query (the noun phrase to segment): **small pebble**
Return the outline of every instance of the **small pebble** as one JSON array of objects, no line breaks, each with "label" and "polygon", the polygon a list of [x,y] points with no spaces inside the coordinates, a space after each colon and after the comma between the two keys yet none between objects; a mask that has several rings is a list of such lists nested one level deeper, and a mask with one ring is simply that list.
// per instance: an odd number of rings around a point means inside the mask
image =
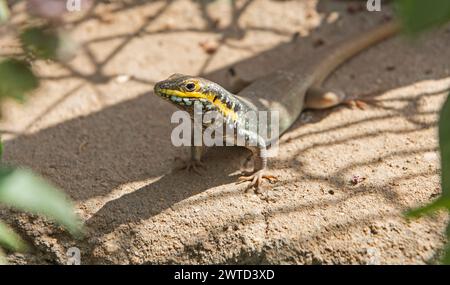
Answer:
[{"label": "small pebble", "polygon": [[331,12],[328,16],[326,20],[328,24],[331,24],[335,22],[339,19],[339,15],[340,16],[338,12],[332,11],[334,12]]},{"label": "small pebble", "polygon": [[388,71],[393,71],[397,68],[394,66],[387,66],[386,69]]},{"label": "small pebble", "polygon": [[199,46],[208,54],[213,54],[218,50],[219,46],[218,42],[216,41],[210,40],[206,40],[208,41],[203,41],[199,43]]},{"label": "small pebble", "polygon": [[438,160],[438,157],[436,153],[434,152],[428,152],[423,155],[423,159],[427,162],[435,161]]},{"label": "small pebble", "polygon": [[130,76],[128,75],[118,75],[115,79],[116,82],[119,83],[125,83],[129,81],[130,80]]},{"label": "small pebble", "polygon": [[326,42],[322,39],[318,39],[316,40],[315,40],[313,44],[314,48],[317,48],[324,45],[325,43]]}]

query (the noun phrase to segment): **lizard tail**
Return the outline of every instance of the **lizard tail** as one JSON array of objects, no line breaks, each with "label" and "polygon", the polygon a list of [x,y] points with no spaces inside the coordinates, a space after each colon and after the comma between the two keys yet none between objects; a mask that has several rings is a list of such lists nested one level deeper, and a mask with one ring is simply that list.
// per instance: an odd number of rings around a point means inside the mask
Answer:
[{"label": "lizard tail", "polygon": [[401,28],[399,23],[395,21],[391,21],[389,22],[377,27],[354,38],[343,42],[339,44],[328,53],[327,54],[316,67],[312,75],[314,86],[318,86],[322,84],[325,79],[337,68],[343,63],[367,48],[380,42],[396,34]]}]

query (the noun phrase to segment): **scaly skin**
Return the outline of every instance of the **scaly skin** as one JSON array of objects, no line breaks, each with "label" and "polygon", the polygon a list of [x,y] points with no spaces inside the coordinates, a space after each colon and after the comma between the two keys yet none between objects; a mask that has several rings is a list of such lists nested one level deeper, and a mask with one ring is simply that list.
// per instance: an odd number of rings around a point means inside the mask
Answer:
[{"label": "scaly skin", "polygon": [[[397,33],[399,26],[394,22],[390,22],[383,25],[352,39],[344,41],[336,47],[322,51],[311,57],[300,59],[282,69],[256,80],[236,95],[231,93],[215,83],[202,78],[179,74],[175,74],[163,81],[157,83],[154,88],[154,93],[164,99],[174,104],[179,108],[188,112],[193,118],[194,112],[194,104],[199,104],[206,112],[215,111],[221,115],[226,123],[226,127],[241,130],[245,146],[252,151],[254,159],[254,170],[247,176],[240,177],[240,181],[250,181],[249,188],[254,187],[259,191],[263,178],[273,180],[277,178],[265,172],[267,168],[267,147],[270,143],[260,136],[253,129],[259,122],[251,119],[249,115],[256,111],[279,112],[279,134],[284,133],[295,121],[305,108],[319,109],[331,107],[343,102],[345,96],[341,92],[322,89],[321,84],[336,68],[350,58],[369,47]],[[201,156],[199,147],[193,147],[192,156],[187,168],[197,171],[201,164],[200,160]],[[231,137],[224,136],[224,140],[233,144],[237,143],[237,134]],[[211,127],[213,123],[209,122],[203,124],[203,128]],[[266,126],[269,131],[272,127],[269,122]]]}]

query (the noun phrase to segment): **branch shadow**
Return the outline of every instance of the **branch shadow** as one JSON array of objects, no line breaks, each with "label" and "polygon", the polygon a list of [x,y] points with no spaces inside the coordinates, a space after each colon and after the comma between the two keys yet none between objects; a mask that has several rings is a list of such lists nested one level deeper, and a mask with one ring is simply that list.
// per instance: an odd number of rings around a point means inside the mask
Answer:
[{"label": "branch shadow", "polygon": [[[214,148],[208,151],[206,158],[208,171],[201,177],[188,173],[171,171],[173,157],[180,153],[170,145],[170,114],[174,109],[149,93],[140,94],[135,98],[103,109],[98,112],[67,121],[32,134],[24,134],[5,142],[5,160],[11,163],[17,163],[34,169],[66,191],[73,200],[83,202],[93,198],[106,196],[122,185],[133,182],[154,180],[142,187],[107,202],[86,221],[86,225],[94,230],[96,236],[112,232],[121,225],[146,220],[182,201],[209,189],[235,182],[229,174],[239,169],[245,150],[238,148]],[[306,37],[281,44],[269,50],[207,74],[203,74],[214,55],[207,58],[200,71],[203,76],[217,82],[227,88],[229,84],[227,77],[229,69],[233,66],[237,71],[255,70],[257,78],[278,68],[301,56],[305,56],[325,47],[314,47],[317,38],[328,38],[330,43],[342,35],[348,35],[355,30],[351,17],[344,17],[339,26],[323,24]],[[145,30],[156,19],[163,16],[173,1],[168,1],[133,34],[122,34],[115,36],[124,41],[99,63],[92,54],[89,59],[95,66],[94,73],[86,75],[68,65],[64,66],[70,75],[42,77],[47,80],[79,79],[83,84],[92,86],[109,81],[114,75],[105,75],[102,68],[123,50],[128,43],[138,37],[150,37],[154,34],[189,31],[198,31],[193,29],[150,32]],[[397,66],[395,71],[405,76],[398,78],[386,70],[385,61],[365,60],[370,64],[371,74],[378,74],[384,89],[389,90],[396,87],[409,85],[423,78],[420,74],[412,73],[408,64],[387,54],[390,63]],[[215,28],[214,19],[207,17],[206,1],[200,1],[201,13],[208,23],[208,27],[197,32],[215,31],[221,35],[220,44],[227,44],[227,39],[247,32],[238,25],[240,16],[254,1],[248,0],[240,8],[234,7],[231,25],[223,29]],[[359,120],[343,125],[290,138],[298,139],[346,128],[359,124],[401,116],[407,117],[415,103],[413,102],[403,110],[399,110],[397,114]],[[304,172],[305,181],[325,181],[335,186],[343,186],[342,173],[358,165],[377,164],[376,159],[351,164],[327,178]],[[343,80],[354,90],[374,93],[370,98],[377,98],[379,85],[365,80],[358,82],[358,76]],[[364,132],[359,135],[306,147],[291,155],[297,157],[310,148],[326,146],[378,135],[381,133]],[[448,76],[446,63],[424,62],[422,68],[434,70],[424,78],[439,78]],[[318,122],[337,109],[314,112],[314,123]],[[395,192],[386,191],[385,198],[392,203],[399,203]],[[299,205],[296,209],[277,209],[269,214],[275,214],[301,210],[303,206]],[[428,129],[435,125],[414,123],[415,131]],[[136,78],[132,80],[151,85],[154,81]],[[91,54],[88,41],[82,46],[87,55]],[[91,42],[107,41],[115,37],[96,38]],[[385,44],[404,46],[396,39]],[[228,195],[241,195],[240,186]],[[351,70],[344,68],[336,73],[352,74]],[[370,54],[383,52],[381,47],[375,47]],[[301,127],[303,123],[298,120],[291,130]],[[411,150],[411,153],[430,151],[430,149]],[[366,189],[354,188],[355,192],[366,193]],[[385,130],[384,133],[399,133],[399,130]],[[57,102],[44,111],[47,112],[57,106]],[[336,83],[341,77],[330,80],[329,84]],[[137,6],[146,1],[136,1]],[[97,19],[94,13],[89,19]],[[379,103],[374,107],[384,108]],[[280,33],[274,28],[271,32]],[[35,119],[42,119],[43,114]]]}]

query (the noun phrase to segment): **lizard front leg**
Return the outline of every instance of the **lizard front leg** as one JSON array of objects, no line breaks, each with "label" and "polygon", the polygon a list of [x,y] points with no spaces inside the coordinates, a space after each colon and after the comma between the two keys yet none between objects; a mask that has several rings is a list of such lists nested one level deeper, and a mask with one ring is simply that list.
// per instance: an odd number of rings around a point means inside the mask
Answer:
[{"label": "lizard front leg", "polygon": [[180,170],[186,170],[190,172],[194,172],[202,176],[201,169],[205,169],[205,165],[201,160],[202,155],[203,151],[203,147],[201,146],[191,146],[191,154],[190,159],[184,160],[177,158],[182,161],[182,165],[179,167],[175,169]]},{"label": "lizard front leg", "polygon": [[276,177],[267,173],[267,152],[266,147],[262,146],[260,147],[247,147],[253,152],[254,164],[254,170],[249,173],[244,173],[244,176],[241,176],[238,183],[241,183],[249,181],[250,183],[247,188],[247,190],[254,187],[258,193],[260,190],[263,179],[267,179],[270,181],[276,181],[277,179]]}]

